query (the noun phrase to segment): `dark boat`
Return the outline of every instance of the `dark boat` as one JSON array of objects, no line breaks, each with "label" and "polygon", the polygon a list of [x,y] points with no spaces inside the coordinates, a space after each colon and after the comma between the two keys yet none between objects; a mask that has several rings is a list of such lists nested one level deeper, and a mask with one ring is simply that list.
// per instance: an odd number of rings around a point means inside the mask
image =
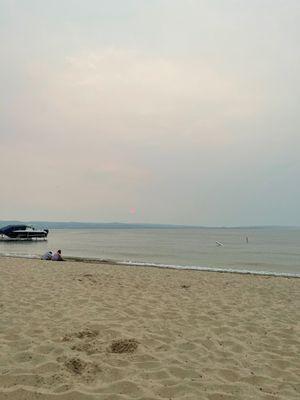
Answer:
[{"label": "dark boat", "polygon": [[49,231],[48,229],[38,229],[28,225],[9,225],[0,229],[0,234],[4,239],[23,240],[42,239],[46,239],[48,235]]}]

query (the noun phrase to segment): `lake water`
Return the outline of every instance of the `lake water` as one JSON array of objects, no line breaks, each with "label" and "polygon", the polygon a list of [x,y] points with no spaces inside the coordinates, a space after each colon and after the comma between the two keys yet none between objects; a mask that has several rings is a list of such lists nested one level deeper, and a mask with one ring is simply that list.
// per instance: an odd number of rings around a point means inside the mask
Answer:
[{"label": "lake water", "polygon": [[[125,263],[150,264],[162,266],[174,266],[182,268],[205,269],[280,274],[300,276],[300,228],[252,228],[248,229],[236,228],[229,229],[209,228],[150,229],[51,229],[47,241],[31,242],[0,242],[0,254],[5,255],[30,256],[39,256],[49,249],[54,251],[60,248],[64,256],[73,256],[85,258],[107,259]],[[217,246],[216,241],[221,242],[224,246]],[[245,237],[249,239],[248,244]]]}]

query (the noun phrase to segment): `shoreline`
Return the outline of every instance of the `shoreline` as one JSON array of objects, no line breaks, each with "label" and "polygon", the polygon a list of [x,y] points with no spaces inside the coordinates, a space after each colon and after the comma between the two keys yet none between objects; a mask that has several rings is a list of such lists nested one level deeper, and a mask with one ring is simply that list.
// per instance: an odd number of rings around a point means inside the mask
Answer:
[{"label": "shoreline", "polygon": [[[103,259],[84,257],[65,256],[64,259],[66,261],[79,263],[92,264],[99,264],[103,265],[105,264],[122,266],[123,265],[135,267],[143,267],[164,269],[175,270],[180,270],[204,272],[210,272],[231,274],[276,277],[293,278],[300,279],[300,273],[277,272],[269,271],[265,271],[236,269],[228,267],[214,267],[182,265],[177,265],[157,263],[145,262],[125,261],[121,261],[109,259]],[[18,258],[25,259],[40,260],[40,257],[36,255],[16,255],[0,254],[0,258]]]}]

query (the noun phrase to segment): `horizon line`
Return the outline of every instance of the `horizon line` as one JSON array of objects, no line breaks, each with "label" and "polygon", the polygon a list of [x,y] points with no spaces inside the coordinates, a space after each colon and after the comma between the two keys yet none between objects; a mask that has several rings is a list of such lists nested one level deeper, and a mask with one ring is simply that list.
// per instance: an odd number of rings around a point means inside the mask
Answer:
[{"label": "horizon line", "polygon": [[167,223],[139,222],[121,222],[117,221],[109,222],[98,222],[76,221],[58,221],[36,220],[30,220],[26,221],[18,220],[0,220],[0,223],[28,223],[59,224],[67,224],[90,225],[117,225],[140,226],[174,227],[191,228],[196,228],[219,229],[231,229],[246,228],[250,229],[257,228],[299,228],[299,225],[281,225],[277,224],[247,225],[193,225],[189,224]]}]

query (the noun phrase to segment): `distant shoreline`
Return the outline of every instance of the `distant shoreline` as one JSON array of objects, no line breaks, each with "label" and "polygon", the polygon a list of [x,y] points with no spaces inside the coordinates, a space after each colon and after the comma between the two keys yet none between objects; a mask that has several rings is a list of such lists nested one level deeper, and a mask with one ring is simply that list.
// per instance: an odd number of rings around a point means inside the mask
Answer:
[{"label": "distant shoreline", "polygon": [[47,227],[50,229],[250,229],[248,230],[257,229],[299,229],[299,226],[283,225],[269,225],[237,226],[215,226],[193,225],[170,224],[140,223],[131,223],[113,222],[109,223],[93,222],[76,222],[68,221],[70,222],[53,221],[55,222],[47,221],[31,221],[9,220],[0,220],[0,227],[7,225],[20,224],[35,225],[33,226]]}]

